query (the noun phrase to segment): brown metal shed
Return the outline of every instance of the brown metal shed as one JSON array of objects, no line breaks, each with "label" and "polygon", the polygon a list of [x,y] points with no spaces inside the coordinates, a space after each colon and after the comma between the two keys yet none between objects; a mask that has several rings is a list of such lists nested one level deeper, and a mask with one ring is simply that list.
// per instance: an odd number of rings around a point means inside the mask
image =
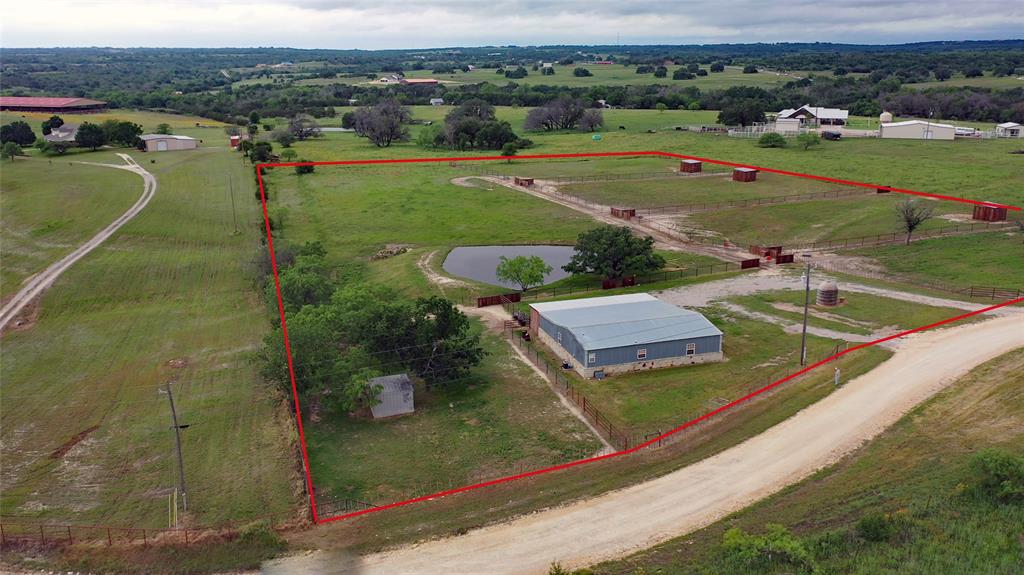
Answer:
[{"label": "brown metal shed", "polygon": [[636,217],[636,208],[623,208],[611,207],[610,210],[612,216],[614,217],[628,220],[632,218]]},{"label": "brown metal shed", "polygon": [[681,160],[680,165],[680,173],[698,173],[702,172],[702,162],[697,160]]},{"label": "brown metal shed", "polygon": [[999,221],[1005,221],[1007,217],[1007,211],[1006,207],[994,204],[980,204],[974,206],[972,219],[992,222]]},{"label": "brown metal shed", "polygon": [[733,173],[732,180],[739,182],[751,182],[756,181],[758,170],[751,168],[735,168]]},{"label": "brown metal shed", "polygon": [[532,178],[514,177],[513,180],[515,185],[525,187],[531,187],[534,183],[534,179]]}]

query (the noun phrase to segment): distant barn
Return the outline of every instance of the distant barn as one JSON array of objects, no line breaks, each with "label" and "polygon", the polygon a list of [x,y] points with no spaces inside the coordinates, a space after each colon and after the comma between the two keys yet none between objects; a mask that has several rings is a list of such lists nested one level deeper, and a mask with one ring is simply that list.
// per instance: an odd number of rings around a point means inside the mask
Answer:
[{"label": "distant barn", "polygon": [[46,113],[90,113],[103,111],[108,104],[103,101],[73,97],[34,97],[0,96],[0,110],[7,111],[12,111]]},{"label": "distant barn", "polygon": [[398,374],[396,375],[384,376],[371,379],[368,385],[372,388],[380,388],[376,395],[376,403],[370,408],[374,419],[378,419],[406,414],[414,412],[414,387],[407,374]]},{"label": "distant barn", "polygon": [[168,151],[194,149],[198,147],[198,140],[187,136],[163,134],[148,134],[140,136],[143,149],[148,152],[153,151]]}]

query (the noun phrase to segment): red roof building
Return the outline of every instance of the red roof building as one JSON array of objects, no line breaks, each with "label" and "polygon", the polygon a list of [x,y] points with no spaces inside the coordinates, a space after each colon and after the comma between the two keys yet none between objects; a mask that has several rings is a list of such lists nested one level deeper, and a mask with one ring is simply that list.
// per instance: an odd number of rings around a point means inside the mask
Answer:
[{"label": "red roof building", "polygon": [[107,103],[103,101],[73,97],[36,97],[0,96],[0,110],[11,111],[54,113],[86,113],[103,111],[106,107]]},{"label": "red roof building", "polygon": [[431,78],[403,78],[401,81],[402,84],[413,85],[427,85],[438,84],[438,80]]}]

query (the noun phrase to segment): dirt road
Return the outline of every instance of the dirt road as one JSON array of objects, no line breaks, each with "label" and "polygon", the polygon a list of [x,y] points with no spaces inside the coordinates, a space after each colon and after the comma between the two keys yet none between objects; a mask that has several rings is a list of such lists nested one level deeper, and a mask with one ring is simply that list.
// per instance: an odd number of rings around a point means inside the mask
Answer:
[{"label": "dirt road", "polygon": [[892,358],[815,404],[761,434],[719,454],[659,478],[581,502],[541,512],[451,538],[429,542],[359,558],[320,552],[267,563],[264,573],[455,574],[496,573],[515,574],[544,574],[554,559],[566,566],[578,567],[621,556],[701,528],[806,477],[837,460],[897,421],[901,416],[979,364],[1024,345],[1024,319],[1017,313],[970,325],[912,335]]},{"label": "dirt road", "polygon": [[73,251],[27,281],[22,288],[0,308],[0,332],[7,328],[8,324],[17,317],[25,307],[50,287],[59,276],[76,262],[104,242],[119,229],[143,210],[156,193],[157,183],[154,176],[136,163],[128,154],[119,153],[125,164],[107,164],[88,162],[81,163],[127,170],[140,175],[144,181],[143,193],[135,204],[109,225]]}]

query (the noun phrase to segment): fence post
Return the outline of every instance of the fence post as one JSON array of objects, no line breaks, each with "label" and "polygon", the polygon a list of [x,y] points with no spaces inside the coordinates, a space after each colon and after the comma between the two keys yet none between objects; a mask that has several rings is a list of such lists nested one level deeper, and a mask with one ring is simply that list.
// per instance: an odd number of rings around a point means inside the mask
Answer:
[{"label": "fence post", "polygon": [[109,527],[107,528],[106,528],[108,539],[108,546],[112,546],[112,542],[111,531]]},{"label": "fence post", "polygon": [[71,530],[71,526],[67,524],[67,530],[68,540],[69,544],[73,542]]}]

